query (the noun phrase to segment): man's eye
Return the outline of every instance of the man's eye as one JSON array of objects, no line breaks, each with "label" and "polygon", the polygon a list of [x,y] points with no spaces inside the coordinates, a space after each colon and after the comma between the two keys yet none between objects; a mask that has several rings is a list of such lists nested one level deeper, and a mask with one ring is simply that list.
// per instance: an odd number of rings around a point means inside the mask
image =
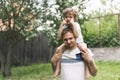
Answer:
[{"label": "man's eye", "polygon": [[71,40],[73,39],[71,38],[67,39],[64,39],[64,41]]},{"label": "man's eye", "polygon": [[72,38],[69,38],[69,40],[72,40]]},{"label": "man's eye", "polygon": [[64,41],[67,41],[69,39],[64,39]]}]

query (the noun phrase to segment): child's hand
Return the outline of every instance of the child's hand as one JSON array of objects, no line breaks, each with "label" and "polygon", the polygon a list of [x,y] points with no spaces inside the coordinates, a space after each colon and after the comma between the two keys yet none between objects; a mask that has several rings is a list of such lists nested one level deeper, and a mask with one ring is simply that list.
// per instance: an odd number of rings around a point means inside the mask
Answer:
[{"label": "child's hand", "polygon": [[74,20],[72,18],[70,21],[70,24],[74,25],[72,24],[74,24]]},{"label": "child's hand", "polygon": [[64,19],[61,24],[64,25],[67,23]]}]

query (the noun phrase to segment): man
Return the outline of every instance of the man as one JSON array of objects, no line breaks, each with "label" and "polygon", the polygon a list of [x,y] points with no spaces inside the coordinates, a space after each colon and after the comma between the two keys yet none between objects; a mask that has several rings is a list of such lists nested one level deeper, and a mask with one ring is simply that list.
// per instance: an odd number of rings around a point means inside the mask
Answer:
[{"label": "man", "polygon": [[95,76],[97,72],[97,68],[93,59],[92,56],[91,56],[87,53],[82,52],[82,54],[80,51],[78,47],[77,48],[76,40],[77,36],[73,33],[73,30],[69,28],[65,28],[65,30],[64,28],[61,34],[63,41],[65,44],[66,49],[65,50],[62,56],[61,63],[61,67],[58,66],[57,69],[60,70],[61,74],[61,80],[86,80],[89,78],[87,77],[86,76],[86,71],[85,66],[87,66],[83,63],[86,63],[89,68],[90,73],[94,76]]}]

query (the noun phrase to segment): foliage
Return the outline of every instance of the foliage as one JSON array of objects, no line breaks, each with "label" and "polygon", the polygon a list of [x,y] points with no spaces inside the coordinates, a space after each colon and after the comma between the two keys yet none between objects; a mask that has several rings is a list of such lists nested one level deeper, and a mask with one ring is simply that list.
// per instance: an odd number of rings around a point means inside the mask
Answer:
[{"label": "foliage", "polygon": [[[39,23],[37,19],[39,18],[39,15],[41,11],[38,7],[39,2],[38,4],[37,0],[0,0],[0,37],[1,35],[0,40],[1,40],[0,45],[0,59],[2,72],[4,76],[10,76],[11,74],[10,70],[12,63],[12,54],[13,54],[12,50],[20,40],[24,39],[28,39],[32,37],[37,36],[35,35],[39,32],[37,32],[37,27],[39,27]],[[6,51],[2,51],[4,50],[3,48],[6,48]],[[4,47],[3,46],[4,44]]]},{"label": "foliage", "polygon": [[85,25],[80,26],[82,27],[82,31],[84,39],[84,40],[88,46],[89,47],[98,47],[99,45],[99,30],[98,32],[99,28],[99,27],[95,25],[97,25],[95,21],[96,20],[91,20],[93,21],[88,21],[87,23],[87,21],[83,24]]},{"label": "foliage", "polygon": [[86,18],[84,13],[83,12],[84,8],[85,9],[84,3],[85,3],[89,0],[74,0],[68,1],[70,0],[63,0],[65,1],[61,0],[55,0],[55,1],[52,5],[48,5],[49,1],[48,3],[47,0],[45,0],[45,2],[44,0],[41,8],[44,10],[43,13],[48,13],[43,16],[45,17],[41,17],[42,19],[43,27],[44,29],[45,27],[44,32],[48,38],[49,37],[51,40],[51,44],[53,47],[54,48],[59,45],[60,45],[62,41],[58,40],[57,37],[57,32],[63,18],[62,15],[63,17],[62,12],[63,10],[68,7],[76,6],[78,9],[79,14],[83,16],[82,18],[79,17],[78,21],[80,24],[84,24],[83,23]]},{"label": "foliage", "polygon": [[101,36],[102,44],[103,46],[108,47],[118,46],[119,45],[118,41],[119,43],[118,38],[118,16],[106,16],[104,20],[102,20],[102,25],[100,26],[102,26],[101,30],[102,34],[101,33],[102,38]]},{"label": "foliage", "polygon": [[[0,5],[1,5],[0,18],[2,21],[3,25],[1,27],[1,32],[0,30],[1,34],[2,32],[6,32],[6,34],[5,34],[7,39],[9,39],[9,40],[13,38],[7,36],[10,36],[9,32],[7,35],[7,32],[12,31],[14,35],[13,34],[15,40],[16,37],[16,39],[19,38],[28,38],[34,36],[32,35],[36,35],[33,33],[36,33],[36,29],[38,26],[36,19],[38,19],[39,16],[38,15],[40,12],[40,10],[35,7],[39,4],[37,3],[39,2],[28,0],[23,1],[25,0],[18,1],[20,0],[11,0],[7,1],[5,0],[1,0],[1,4]],[[4,29],[2,28],[5,27]]]},{"label": "foliage", "polygon": [[83,33],[84,39],[88,46],[89,47],[110,47],[117,46],[119,45],[118,41],[119,43],[118,38],[118,29],[117,25],[118,23],[117,19],[118,21],[118,16],[114,15],[116,16],[107,16],[96,19],[92,19],[88,21],[86,21],[82,27],[84,29]]},{"label": "foliage", "polygon": [[[49,63],[41,63],[39,64],[35,64],[28,66],[17,67],[13,67],[12,70],[13,75],[10,77],[9,76],[9,80],[54,80],[53,78],[53,74],[51,64]],[[120,78],[120,71],[119,66],[120,68],[120,62],[112,61],[105,61],[107,62],[101,61],[97,61],[99,62],[96,62],[98,68],[98,72],[96,76],[95,77],[91,77],[91,79],[89,80],[119,80]],[[0,80],[8,80],[8,78],[3,78],[0,72]],[[60,80],[60,76],[56,79],[59,80]]]}]

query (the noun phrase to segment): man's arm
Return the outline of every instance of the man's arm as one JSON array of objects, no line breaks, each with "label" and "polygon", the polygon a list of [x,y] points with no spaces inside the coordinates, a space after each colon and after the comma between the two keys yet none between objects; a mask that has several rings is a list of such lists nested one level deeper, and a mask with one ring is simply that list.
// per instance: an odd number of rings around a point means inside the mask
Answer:
[{"label": "man's arm", "polygon": [[90,73],[92,76],[96,76],[98,70],[94,60],[92,56],[90,55],[88,54],[90,53],[86,53],[82,52],[82,56],[86,63],[89,69]]},{"label": "man's arm", "polygon": [[88,67],[91,75],[94,76],[96,76],[98,69],[97,71],[97,67],[93,58],[91,61],[87,62]]}]

